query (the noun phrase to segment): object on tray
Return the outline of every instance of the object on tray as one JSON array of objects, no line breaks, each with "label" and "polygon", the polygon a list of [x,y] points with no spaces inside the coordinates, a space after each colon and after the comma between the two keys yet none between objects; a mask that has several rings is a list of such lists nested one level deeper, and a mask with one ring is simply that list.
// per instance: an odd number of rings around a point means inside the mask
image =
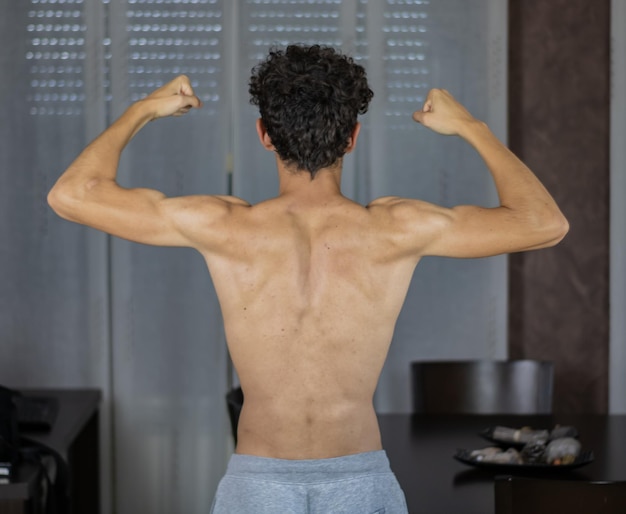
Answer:
[{"label": "object on tray", "polygon": [[522,459],[519,452],[513,448],[510,448],[504,451],[500,448],[496,447],[488,447],[488,448],[470,451],[470,457],[480,462],[488,462],[502,464],[522,464]]},{"label": "object on tray", "polygon": [[523,427],[518,429],[500,426],[495,426],[492,431],[491,436],[492,440],[507,443],[524,444],[537,439],[548,440],[550,436],[549,430],[537,430],[530,427]]},{"label": "object on tray", "polygon": [[520,453],[523,461],[526,463],[538,463],[545,462],[545,453],[547,445],[547,441],[541,439],[537,439],[529,442],[525,444]]},{"label": "object on tray", "polygon": [[535,429],[531,427],[514,428],[501,426],[493,426],[485,429],[479,434],[485,439],[498,445],[523,447],[526,444],[532,441],[542,441],[547,442],[565,437],[578,438],[578,430],[572,426],[564,426],[556,425],[552,430],[542,429]]},{"label": "object on tray", "polygon": [[589,452],[582,453],[577,430],[574,426],[564,426],[556,425],[552,430],[542,429],[535,429],[531,427],[513,428],[501,426],[493,426],[482,431],[480,435],[495,445],[490,447],[471,451],[459,450],[454,458],[468,464],[477,465],[500,465],[513,466],[555,468],[561,466],[566,468],[577,467],[593,461],[593,454]]},{"label": "object on tray", "polygon": [[577,458],[569,464],[554,465],[543,462],[528,463],[522,462],[518,464],[507,462],[497,462],[492,460],[478,459],[471,454],[479,450],[472,451],[463,449],[459,449],[453,457],[458,461],[464,464],[479,468],[484,468],[489,470],[493,470],[499,473],[505,472],[509,473],[522,472],[564,472],[578,468],[587,465],[594,461],[593,453],[589,451],[581,452]]},{"label": "object on tray", "polygon": [[555,465],[568,465],[573,463],[580,454],[581,450],[581,445],[578,440],[570,437],[556,439],[550,442],[545,449],[545,460],[548,464]]},{"label": "object on tray", "polygon": [[572,426],[564,426],[556,425],[554,429],[550,433],[550,440],[553,440],[563,438],[578,438],[578,432],[576,428]]}]

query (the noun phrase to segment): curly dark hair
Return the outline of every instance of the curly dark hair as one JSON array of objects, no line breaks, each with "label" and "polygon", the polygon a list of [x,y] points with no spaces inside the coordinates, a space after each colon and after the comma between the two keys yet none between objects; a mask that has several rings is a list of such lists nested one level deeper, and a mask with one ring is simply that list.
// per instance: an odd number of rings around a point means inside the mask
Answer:
[{"label": "curly dark hair", "polygon": [[366,112],[373,93],[368,85],[364,68],[332,47],[290,45],[284,50],[272,49],[266,59],[253,68],[249,84],[250,102],[259,107],[262,121],[276,151],[281,160],[300,171],[307,170],[313,179],[320,169],[334,165],[345,153],[349,139],[357,122],[357,116]]}]

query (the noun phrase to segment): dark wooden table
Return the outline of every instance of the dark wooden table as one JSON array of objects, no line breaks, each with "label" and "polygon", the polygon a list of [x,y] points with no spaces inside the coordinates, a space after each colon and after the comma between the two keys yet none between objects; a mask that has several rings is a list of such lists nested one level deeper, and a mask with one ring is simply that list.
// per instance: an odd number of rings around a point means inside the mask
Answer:
[{"label": "dark wooden table", "polygon": [[508,474],[471,467],[454,460],[453,456],[457,449],[474,449],[489,446],[489,442],[478,436],[481,430],[496,425],[515,427],[530,426],[536,428],[552,428],[557,424],[574,426],[578,429],[583,450],[592,450],[595,460],[590,464],[575,470],[544,473],[540,476],[578,480],[626,480],[626,415],[604,416],[598,415],[528,416],[480,416],[473,415],[439,416],[398,414],[379,415],[382,439],[393,469],[405,493],[410,514],[494,514],[494,475],[499,474]]}]

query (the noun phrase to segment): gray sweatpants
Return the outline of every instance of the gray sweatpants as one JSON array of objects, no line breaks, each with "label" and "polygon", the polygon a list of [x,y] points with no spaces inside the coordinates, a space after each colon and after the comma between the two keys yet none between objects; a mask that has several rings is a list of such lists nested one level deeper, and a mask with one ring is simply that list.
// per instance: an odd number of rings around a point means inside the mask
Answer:
[{"label": "gray sweatpants", "polygon": [[391,469],[385,452],[381,450],[335,458],[307,460],[284,460],[236,454],[232,455],[226,473],[219,484],[211,512],[215,514],[407,514],[407,509],[404,495]]}]

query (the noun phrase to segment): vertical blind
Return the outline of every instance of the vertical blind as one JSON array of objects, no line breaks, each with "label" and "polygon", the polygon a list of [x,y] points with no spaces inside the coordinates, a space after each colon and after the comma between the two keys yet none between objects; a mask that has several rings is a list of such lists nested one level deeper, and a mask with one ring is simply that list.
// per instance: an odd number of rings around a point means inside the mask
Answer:
[{"label": "vertical blind", "polygon": [[[229,447],[225,403],[227,361],[219,307],[202,257],[189,249],[149,247],[115,239],[111,241],[112,327],[112,394],[114,401],[115,438],[114,455],[116,503],[120,512],[206,512],[225,464]],[[224,3],[219,0],[137,0],[112,2],[109,7],[111,110],[115,117],[129,104],[180,74],[188,75],[195,90],[205,103],[203,108],[184,117],[163,119],[146,126],[127,149],[120,164],[120,182],[130,187],[152,187],[170,196],[228,192],[225,170],[228,138],[221,127],[227,126],[228,111],[222,98],[226,89]]]},{"label": "vertical blind", "polygon": [[[431,87],[446,87],[479,117],[502,129],[505,117],[506,11],[497,0],[27,0],[0,0],[0,43],[12,52],[2,52],[0,66],[4,79],[0,87],[0,230],[4,242],[0,256],[0,383],[23,387],[97,387],[103,390],[103,512],[206,513],[231,449],[224,395],[230,384],[220,309],[202,258],[191,250],[137,245],[59,220],[45,204],[47,190],[82,148],[128,106],[179,73],[188,74],[205,107],[184,117],[149,123],[127,148],[120,164],[119,181],[127,187],[154,187],[169,195],[232,193],[254,203],[277,193],[274,157],[258,144],[254,124],[258,112],[248,104],[247,84],[251,69],[270,48],[294,42],[338,46],[366,67],[375,96],[363,123],[358,149],[345,158],[343,183],[346,195],[362,203],[389,194],[417,197],[447,205],[466,203],[495,204],[495,193],[485,167],[461,140],[433,135],[410,120]],[[503,357],[506,350],[506,261],[501,258],[475,261],[425,259],[415,275],[377,392],[376,408],[383,413],[410,409],[409,362],[421,358]]]}]

